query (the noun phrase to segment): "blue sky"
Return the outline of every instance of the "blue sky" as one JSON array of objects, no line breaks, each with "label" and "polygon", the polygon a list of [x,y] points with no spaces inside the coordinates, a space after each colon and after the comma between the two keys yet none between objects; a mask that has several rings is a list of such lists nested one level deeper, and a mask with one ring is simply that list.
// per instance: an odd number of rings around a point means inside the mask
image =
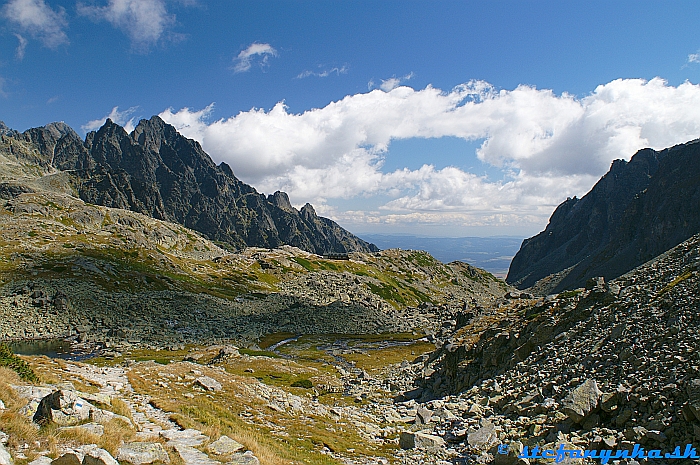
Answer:
[{"label": "blue sky", "polygon": [[584,194],[616,158],[628,158],[640,147],[660,148],[700,137],[700,1],[543,2],[311,1],[96,0],[92,1],[13,0],[0,2],[0,120],[19,131],[62,119],[81,133],[99,126],[108,115],[127,127],[156,113],[201,143],[216,162],[227,161],[239,177],[265,193],[285,189],[297,207],[307,202],[355,232],[407,233],[450,236],[531,235],[543,229],[555,206],[569,196]]}]

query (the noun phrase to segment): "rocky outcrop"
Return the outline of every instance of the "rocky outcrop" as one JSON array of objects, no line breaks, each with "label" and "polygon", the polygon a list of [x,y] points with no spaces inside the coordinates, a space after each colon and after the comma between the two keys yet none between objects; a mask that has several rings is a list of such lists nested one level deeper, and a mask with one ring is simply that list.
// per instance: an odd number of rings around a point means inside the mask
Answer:
[{"label": "rocky outcrop", "polygon": [[530,287],[541,281],[536,290],[543,294],[581,287],[590,277],[601,276],[610,281],[677,245],[700,231],[700,141],[693,141],[658,152],[651,149],[640,150],[628,161],[616,160],[607,174],[582,199],[572,198],[562,203],[553,213],[545,230],[538,235],[524,241],[512,262],[506,281],[522,289]]},{"label": "rocky outcrop", "polygon": [[[90,132],[83,141],[66,123],[52,123],[43,127],[30,129],[21,134],[1,125],[0,155],[35,167],[36,174],[53,174],[57,184],[63,183],[67,174],[71,187],[84,201],[99,205],[132,210],[159,219],[181,224],[206,235],[209,239],[224,242],[235,248],[254,246],[271,248],[286,244],[314,253],[345,253],[353,251],[378,251],[376,247],[356,237],[332,221],[318,216],[310,204],[296,211],[285,193],[277,192],[266,197],[235,177],[231,167],[224,163],[216,165],[196,141],[184,137],[155,115],[149,120],[142,120],[131,134],[110,120],[96,132]],[[3,185],[0,189],[1,198],[11,198],[27,191],[15,186]],[[8,171],[8,179],[16,179],[19,173],[9,173],[9,168],[17,172],[16,164],[7,164],[0,171]],[[42,182],[43,187],[51,186],[51,182]]]}]

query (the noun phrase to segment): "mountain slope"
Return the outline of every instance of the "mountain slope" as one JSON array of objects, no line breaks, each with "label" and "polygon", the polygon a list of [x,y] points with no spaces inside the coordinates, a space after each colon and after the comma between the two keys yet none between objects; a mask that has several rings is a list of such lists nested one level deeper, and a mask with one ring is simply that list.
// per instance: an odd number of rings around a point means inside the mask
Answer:
[{"label": "mountain slope", "polygon": [[616,160],[607,174],[581,199],[568,199],[555,210],[545,231],[523,242],[511,265],[506,281],[522,289],[533,286],[539,281],[538,289],[545,293],[580,287],[591,277],[603,276],[607,279],[615,278],[684,241],[700,231],[700,141],[694,141],[657,152],[651,149],[640,150],[629,162]]},{"label": "mountain slope", "polygon": [[0,340],[79,337],[102,342],[136,340],[146,343],[173,344],[216,341],[221,338],[250,341],[267,333],[286,332],[299,334],[409,332],[417,328],[438,329],[442,320],[435,315],[470,302],[488,304],[510,289],[488,273],[460,262],[443,264],[424,252],[389,250],[378,253],[352,253],[349,260],[329,260],[287,245],[277,249],[248,248],[238,253],[229,253],[190,229],[126,210],[91,205],[68,195],[49,192],[23,192],[8,200],[0,201]]},{"label": "mountain slope", "polygon": [[21,134],[0,126],[6,144],[24,144],[24,160],[37,165],[40,175],[59,170],[54,176],[64,179],[67,172],[73,189],[84,201],[109,207],[129,209],[159,219],[178,223],[202,233],[212,240],[224,242],[236,247],[255,246],[271,248],[287,244],[315,253],[363,251],[378,251],[376,247],[356,237],[332,221],[317,216],[312,206],[307,204],[299,211],[292,207],[286,194],[281,191],[266,197],[235,177],[230,167],[224,163],[217,166],[196,141],[184,137],[155,115],[149,120],[142,120],[131,134],[110,120],[96,132],[89,133],[84,141],[64,123],[53,123],[44,127],[31,129]]}]

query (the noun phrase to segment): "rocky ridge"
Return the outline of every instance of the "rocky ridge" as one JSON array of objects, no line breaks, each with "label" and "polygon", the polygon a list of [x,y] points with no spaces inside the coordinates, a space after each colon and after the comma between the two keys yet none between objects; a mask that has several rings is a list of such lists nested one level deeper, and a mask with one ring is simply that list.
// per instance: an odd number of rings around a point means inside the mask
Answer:
[{"label": "rocky ridge", "polygon": [[196,141],[184,137],[155,115],[149,120],[141,120],[131,135],[109,119],[97,132],[90,132],[83,141],[66,123],[54,123],[20,133],[7,129],[0,131],[0,197],[8,199],[18,192],[29,192],[37,187],[73,194],[90,203],[139,212],[155,218],[180,224],[197,231],[212,240],[220,241],[238,249],[249,246],[276,247],[286,244],[319,254],[358,251],[371,252],[379,249],[353,235],[329,219],[317,216],[313,207],[308,203],[299,210],[295,209],[284,192],[276,192],[266,197],[236,178],[229,166],[224,163],[216,165]]},{"label": "rocky ridge", "polygon": [[607,280],[616,278],[686,240],[700,231],[700,141],[696,140],[660,151],[649,149],[639,150],[629,161],[615,160],[607,174],[581,199],[571,198],[557,207],[544,231],[525,241],[512,261],[506,281],[522,289],[531,287],[543,295],[583,286],[587,279],[601,275]]}]

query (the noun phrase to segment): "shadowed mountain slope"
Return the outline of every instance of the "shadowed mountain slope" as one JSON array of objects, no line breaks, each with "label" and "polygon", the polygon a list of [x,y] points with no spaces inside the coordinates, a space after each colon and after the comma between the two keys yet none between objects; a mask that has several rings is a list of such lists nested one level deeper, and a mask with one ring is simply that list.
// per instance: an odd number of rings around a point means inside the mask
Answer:
[{"label": "shadowed mountain slope", "polygon": [[615,278],[677,245],[700,231],[700,141],[697,140],[660,151],[645,148],[636,153],[629,162],[615,160],[610,169],[582,199],[568,199],[555,210],[545,230],[532,238],[525,240],[512,262],[506,281],[522,289],[538,284],[538,292],[549,293],[583,286],[588,278],[601,275],[608,279]]}]

